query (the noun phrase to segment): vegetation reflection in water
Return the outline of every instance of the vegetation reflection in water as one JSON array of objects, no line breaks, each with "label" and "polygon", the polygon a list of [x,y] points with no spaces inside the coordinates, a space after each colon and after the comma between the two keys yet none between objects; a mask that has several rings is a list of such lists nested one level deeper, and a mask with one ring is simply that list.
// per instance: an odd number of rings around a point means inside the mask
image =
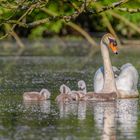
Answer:
[{"label": "vegetation reflection in water", "polygon": [[[139,124],[140,117],[138,99],[123,100],[119,100],[116,102],[76,102],[64,104],[58,104],[54,101],[55,97],[59,94],[59,88],[61,84],[65,83],[73,89],[77,89],[77,81],[82,79],[86,81],[88,90],[93,90],[93,76],[95,71],[98,67],[102,63],[98,54],[97,56],[85,62],[86,58],[87,57],[19,57],[19,59],[15,59],[15,57],[0,57],[0,65],[1,69],[0,74],[0,87],[1,92],[0,96],[1,100],[0,105],[0,139],[38,139],[36,140],[47,139],[59,140],[61,139],[72,140],[83,139],[81,140],[94,139],[140,139],[139,130],[140,125]],[[24,91],[28,91],[35,90],[39,91],[42,88],[48,88],[52,94],[51,100],[40,102],[24,102],[22,99],[22,95]],[[120,54],[119,61],[117,57],[113,57],[113,61],[118,66],[128,61],[132,63],[136,66],[138,70],[140,69],[139,64],[136,57],[131,56],[133,55],[127,56],[127,61]]]}]

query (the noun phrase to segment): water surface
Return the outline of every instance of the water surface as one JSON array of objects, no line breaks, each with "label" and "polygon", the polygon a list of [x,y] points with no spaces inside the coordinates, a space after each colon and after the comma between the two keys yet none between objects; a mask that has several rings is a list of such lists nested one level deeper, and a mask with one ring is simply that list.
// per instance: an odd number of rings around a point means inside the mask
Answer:
[{"label": "water surface", "polygon": [[[7,140],[19,140],[23,139],[32,140],[81,140],[116,139],[122,140],[127,139],[135,140],[140,139],[140,117],[139,100],[137,99],[117,100],[117,102],[76,102],[64,104],[57,104],[54,99],[59,93],[59,88],[62,83],[66,84],[73,89],[77,89],[77,81],[82,79],[86,81],[88,90],[93,90],[93,76],[98,67],[102,64],[102,61],[99,54],[95,54],[94,58],[80,57],[45,57],[47,56],[42,57],[24,56],[18,57],[10,56],[0,57],[0,100],[0,139]],[[47,88],[52,93],[51,100],[40,102],[24,102],[22,99],[22,95],[24,91],[30,91],[34,90],[38,91],[42,88]],[[112,57],[113,65],[120,67],[123,63],[130,62],[134,64],[139,71],[140,69],[140,65],[137,56],[132,55],[128,55],[125,53],[118,56],[120,57],[114,56]],[[138,85],[139,90],[140,89],[140,85]]]}]

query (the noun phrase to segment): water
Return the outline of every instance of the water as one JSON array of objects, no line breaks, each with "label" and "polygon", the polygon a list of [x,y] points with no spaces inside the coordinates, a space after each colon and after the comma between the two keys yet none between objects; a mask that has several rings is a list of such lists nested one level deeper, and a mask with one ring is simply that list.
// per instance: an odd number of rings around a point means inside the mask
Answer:
[{"label": "water", "polygon": [[[140,114],[139,99],[129,99],[117,100],[117,102],[76,102],[58,105],[55,101],[55,97],[59,94],[59,88],[62,83],[66,84],[73,89],[77,89],[77,81],[82,79],[86,81],[88,90],[93,90],[93,76],[96,70],[102,63],[102,61],[99,54],[95,54],[94,58],[80,57],[34,57],[26,56],[16,57],[10,56],[0,57],[0,139],[5,140],[45,140],[95,140],[102,139],[107,140],[111,139],[112,140],[117,139],[122,140],[131,139],[135,140],[140,139]],[[23,92],[28,91],[36,90],[37,91],[41,90],[42,88],[46,88],[52,93],[51,100],[40,102],[24,102],[22,99]],[[113,65],[120,66],[124,63],[129,62],[133,63],[139,71],[140,67],[139,63],[138,58],[134,53],[129,54],[125,52],[117,56],[112,56]],[[140,89],[140,85],[138,85],[139,90]]]}]

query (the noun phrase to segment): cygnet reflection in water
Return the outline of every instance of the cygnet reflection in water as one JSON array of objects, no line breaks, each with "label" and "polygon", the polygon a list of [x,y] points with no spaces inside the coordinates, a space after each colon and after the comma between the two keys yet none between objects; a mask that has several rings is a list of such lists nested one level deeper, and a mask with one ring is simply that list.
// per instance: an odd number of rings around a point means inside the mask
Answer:
[{"label": "cygnet reflection in water", "polygon": [[63,117],[65,118],[69,116],[70,115],[78,116],[76,117],[80,120],[82,120],[86,118],[86,106],[87,108],[86,103],[85,101],[81,101],[77,102],[74,101],[72,102],[65,103],[61,102],[58,104],[60,114],[60,118],[64,118]]},{"label": "cygnet reflection in water", "polygon": [[33,112],[40,112],[48,114],[50,113],[51,109],[50,110],[51,105],[51,101],[50,100],[47,100],[43,101],[38,101],[40,102],[32,101],[23,101],[24,107],[25,105],[26,110],[29,110]]}]

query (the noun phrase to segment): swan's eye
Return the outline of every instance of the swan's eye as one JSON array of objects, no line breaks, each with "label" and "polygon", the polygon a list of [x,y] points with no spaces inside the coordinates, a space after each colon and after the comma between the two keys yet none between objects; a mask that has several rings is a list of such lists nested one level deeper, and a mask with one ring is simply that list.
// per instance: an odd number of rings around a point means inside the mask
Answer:
[{"label": "swan's eye", "polygon": [[109,39],[109,43],[113,43],[114,46],[117,46],[117,44],[116,40],[112,38],[107,38]]},{"label": "swan's eye", "polygon": [[113,46],[117,46],[117,42],[115,40],[113,43]]}]

